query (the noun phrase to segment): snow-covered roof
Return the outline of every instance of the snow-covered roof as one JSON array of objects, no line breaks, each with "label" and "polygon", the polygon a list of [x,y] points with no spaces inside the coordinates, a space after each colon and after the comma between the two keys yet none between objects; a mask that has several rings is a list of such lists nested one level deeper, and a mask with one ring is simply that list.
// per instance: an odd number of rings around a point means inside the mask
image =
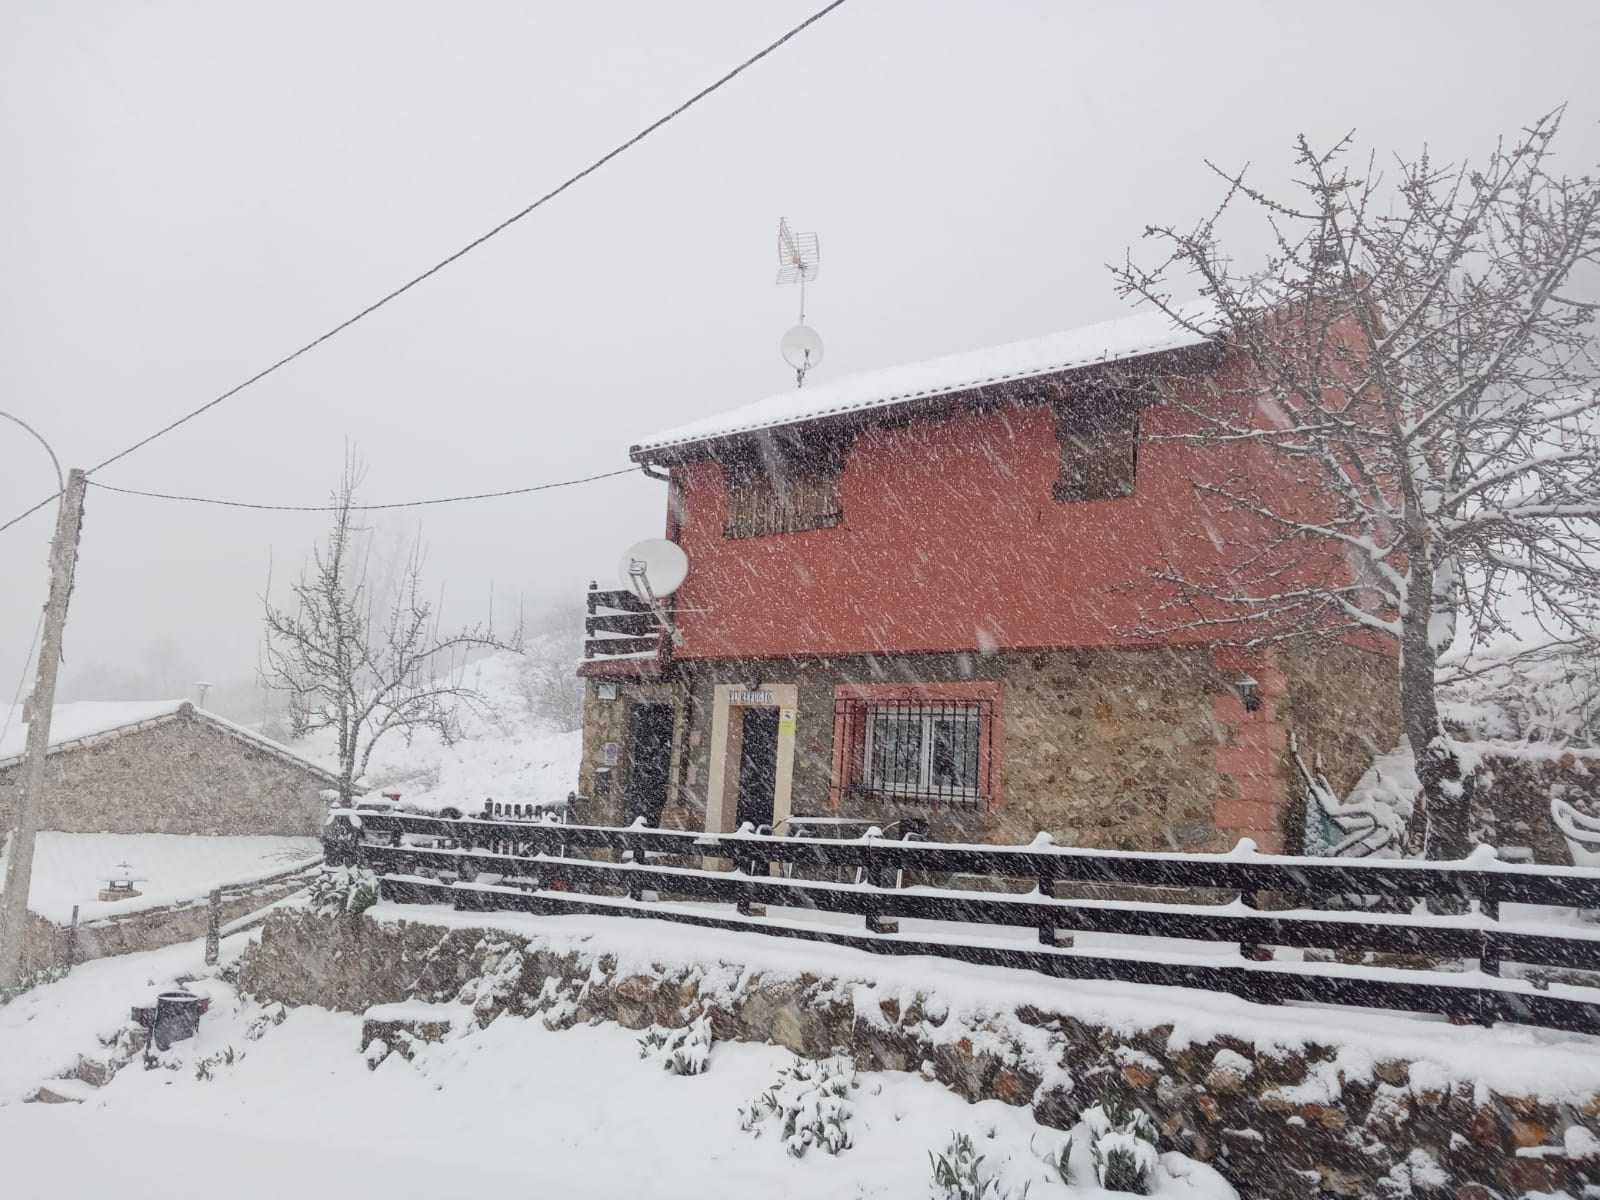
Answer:
[{"label": "snow-covered roof", "polygon": [[[887,408],[914,401],[1205,344],[1213,338],[1185,327],[1163,312],[1150,312],[1025,340],[862,373],[784,391],[751,404],[655,434],[634,445],[631,452],[636,459],[648,459],[655,452],[737,434],[796,424],[845,413]],[[1177,308],[1184,320],[1206,328],[1214,321],[1215,307],[1208,301],[1195,301]]]},{"label": "snow-covered roof", "polygon": [[[333,783],[338,778],[323,766],[276,741],[194,706],[191,701],[179,700],[112,702],[87,701],[56,704],[51,711],[50,754],[59,753],[83,743],[92,743],[164,723],[192,711],[194,717],[260,749],[310,770]],[[9,712],[0,705],[0,725],[5,728],[0,740],[0,770],[13,766],[23,758],[28,730],[19,707]]]}]

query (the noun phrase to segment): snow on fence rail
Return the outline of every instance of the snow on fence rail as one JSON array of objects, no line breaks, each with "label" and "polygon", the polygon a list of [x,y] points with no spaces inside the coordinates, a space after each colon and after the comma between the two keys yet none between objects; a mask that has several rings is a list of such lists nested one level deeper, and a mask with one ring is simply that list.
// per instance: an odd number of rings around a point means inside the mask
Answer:
[{"label": "snow on fence rail", "polygon": [[[1600,1034],[1600,987],[1500,977],[1503,963],[1600,973],[1600,930],[1500,919],[1501,904],[1600,909],[1600,869],[1515,867],[1483,854],[1458,862],[1336,860],[1260,855],[1248,850],[1219,855],[1107,852],[1051,846],[1046,839],[1026,847],[824,839],[445,818],[340,809],[330,817],[324,844],[329,865],[360,865],[379,873],[382,898],[401,903],[449,903],[461,910],[635,916],[830,942],[878,953],[937,956],[1070,977],[1223,990],[1253,1001],[1330,1003],[1428,1013],[1484,1023],[1503,1021]],[[1163,950],[1072,947],[1076,931],[1237,944],[1241,958],[1198,960]],[[1172,900],[1058,899],[1057,884],[1205,891],[1215,904],[1175,895]],[[1038,947],[969,936],[954,925],[930,934],[900,932],[899,919],[1035,929]],[[1396,965],[1274,960],[1260,948],[1271,946],[1406,956]],[[894,885],[907,872],[932,881],[955,875],[1035,884],[1027,894]],[[782,915],[755,916],[757,906],[865,917],[865,933]],[[856,872],[858,883],[793,878],[796,867]],[[706,870],[687,864],[704,858],[738,863],[738,871]],[[707,910],[704,900],[737,905],[737,914]],[[624,862],[570,855],[614,851]],[[1459,970],[1460,960],[1477,960],[1477,971]],[[1462,911],[1437,916],[1423,905]],[[1350,910],[1352,897],[1364,898],[1366,908]],[[1459,969],[1429,972],[1442,961]]]}]

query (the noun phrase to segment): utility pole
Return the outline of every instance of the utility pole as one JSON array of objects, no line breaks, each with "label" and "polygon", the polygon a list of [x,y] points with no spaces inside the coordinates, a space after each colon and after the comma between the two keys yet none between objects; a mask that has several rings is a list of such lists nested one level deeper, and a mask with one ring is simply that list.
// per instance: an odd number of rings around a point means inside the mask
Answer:
[{"label": "utility pole", "polygon": [[68,473],[51,548],[51,581],[47,603],[18,796],[16,823],[7,854],[4,887],[0,895],[0,992],[16,987],[20,981],[28,899],[54,697],[64,629],[77,558],[86,486],[85,471],[74,468]]}]

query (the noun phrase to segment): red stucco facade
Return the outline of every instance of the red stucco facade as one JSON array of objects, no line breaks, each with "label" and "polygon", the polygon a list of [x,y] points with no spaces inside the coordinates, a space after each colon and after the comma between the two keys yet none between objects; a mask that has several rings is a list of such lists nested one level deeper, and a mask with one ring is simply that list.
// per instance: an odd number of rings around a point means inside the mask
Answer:
[{"label": "red stucco facade", "polygon": [[[1256,540],[1239,513],[1205,501],[1192,485],[1194,477],[1218,478],[1231,465],[1191,442],[1163,440],[1183,429],[1181,408],[1159,404],[1143,413],[1135,493],[1127,498],[1061,503],[1051,495],[1059,464],[1052,407],[1014,404],[866,428],[856,434],[841,477],[842,523],[832,528],[760,538],[725,538],[726,491],[720,464],[707,458],[672,468],[682,515],[672,531],[689,556],[692,571],[675,599],[683,640],[674,653],[678,659],[1150,645],[1152,638],[1139,632],[1141,611],[1152,612],[1171,594],[1150,578],[1165,557],[1190,577],[1217,572]],[[1197,645],[1215,637],[1212,630],[1164,633],[1162,641]],[[1212,403],[1200,387],[1179,385],[1187,402]]]}]

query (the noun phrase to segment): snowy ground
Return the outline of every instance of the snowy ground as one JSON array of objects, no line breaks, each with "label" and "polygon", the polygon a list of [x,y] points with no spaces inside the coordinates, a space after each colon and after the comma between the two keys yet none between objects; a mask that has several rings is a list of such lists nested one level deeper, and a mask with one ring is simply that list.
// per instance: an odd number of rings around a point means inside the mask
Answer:
[{"label": "snowy ground", "polygon": [[[79,906],[80,922],[204,897],[213,887],[277,873],[321,856],[320,840],[306,837],[269,836],[207,837],[157,834],[89,834],[42,832],[37,836],[29,908],[59,925],[70,921],[74,904]],[[129,901],[101,902],[95,898],[120,863],[125,861],[143,882],[135,885],[142,895]]]},{"label": "snowy ground", "polygon": [[[577,786],[582,731],[557,731],[541,725],[532,718],[519,688],[520,657],[498,653],[468,667],[463,683],[477,690],[484,700],[482,711],[462,706],[463,739],[447,747],[433,731],[418,731],[409,743],[397,733],[390,733],[378,746],[365,774],[372,792],[400,792],[403,803],[428,811],[449,806],[477,815],[486,800],[546,806],[560,805]],[[293,745],[296,751],[332,769],[337,764],[331,732],[322,731]]]},{"label": "snowy ground", "polygon": [[[15,1098],[122,1024],[129,1004],[179,973],[199,971],[198,945],[85,964],[65,981],[39,988],[0,1010],[0,1151],[6,1195],[150,1198],[218,1192],[245,1200],[301,1195],[436,1197],[493,1188],[500,1194],[728,1198],[756,1195],[928,1197],[929,1151],[943,1151],[953,1130],[968,1134],[1012,1195],[1110,1197],[1093,1187],[1065,1188],[1043,1156],[1058,1150],[1066,1135],[1035,1125],[1026,1111],[993,1101],[971,1106],[937,1085],[907,1074],[862,1074],[851,1098],[853,1147],[834,1158],[817,1151],[792,1159],[770,1125],[759,1138],[740,1128],[739,1109],[771,1086],[793,1056],[770,1046],[717,1044],[704,1076],[675,1077],[639,1057],[638,1034],[607,1025],[550,1033],[537,1021],[509,1017],[425,1051],[411,1064],[394,1055],[370,1071],[359,1051],[360,1018],[316,1009],[291,1010],[280,1025],[217,979],[195,984],[213,996],[198,1039],[176,1046],[176,1069],[128,1067],[81,1104],[20,1104]],[[1232,1194],[1211,1172],[1199,1167],[1191,1182],[1168,1181],[1159,1195],[1224,1200]],[[234,1062],[214,1065],[209,1082],[196,1078],[197,1063],[232,1048]]]}]

